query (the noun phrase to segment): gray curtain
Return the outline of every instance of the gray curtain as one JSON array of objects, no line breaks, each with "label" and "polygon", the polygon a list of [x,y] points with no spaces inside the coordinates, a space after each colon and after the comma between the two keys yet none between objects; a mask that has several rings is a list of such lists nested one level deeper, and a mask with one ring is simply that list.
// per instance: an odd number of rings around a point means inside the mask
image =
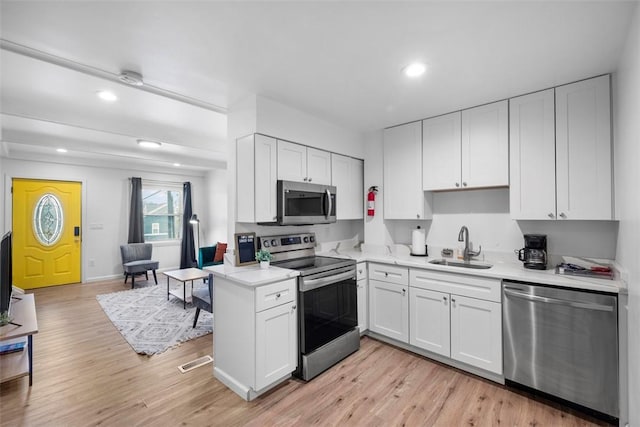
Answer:
[{"label": "gray curtain", "polygon": [[144,228],[142,194],[142,182],[140,177],[131,177],[131,200],[129,222],[129,226],[128,243],[144,243]]},{"label": "gray curtain", "polygon": [[193,231],[193,227],[190,221],[192,214],[191,191],[191,187],[190,182],[185,182],[183,185],[183,199],[184,203],[183,208],[182,231],[181,254],[180,268],[182,269],[186,268],[197,267],[197,262],[195,253],[195,249]]}]

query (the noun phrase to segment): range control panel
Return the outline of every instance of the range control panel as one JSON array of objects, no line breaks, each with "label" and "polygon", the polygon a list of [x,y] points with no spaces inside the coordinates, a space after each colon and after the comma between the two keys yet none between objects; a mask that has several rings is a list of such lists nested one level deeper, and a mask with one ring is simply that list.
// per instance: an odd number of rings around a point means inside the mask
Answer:
[{"label": "range control panel", "polygon": [[286,252],[304,249],[311,249],[315,247],[315,233],[302,233],[298,234],[269,236],[263,236],[259,237],[260,248],[266,249],[272,253]]}]

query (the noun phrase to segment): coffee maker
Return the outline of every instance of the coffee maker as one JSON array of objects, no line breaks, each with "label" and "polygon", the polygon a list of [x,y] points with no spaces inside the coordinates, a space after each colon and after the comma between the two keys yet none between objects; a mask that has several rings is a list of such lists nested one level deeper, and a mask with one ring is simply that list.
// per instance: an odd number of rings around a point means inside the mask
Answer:
[{"label": "coffee maker", "polygon": [[545,270],[547,267],[547,236],[540,234],[524,234],[524,241],[525,247],[516,251],[519,260],[524,262],[524,268],[533,269]]}]

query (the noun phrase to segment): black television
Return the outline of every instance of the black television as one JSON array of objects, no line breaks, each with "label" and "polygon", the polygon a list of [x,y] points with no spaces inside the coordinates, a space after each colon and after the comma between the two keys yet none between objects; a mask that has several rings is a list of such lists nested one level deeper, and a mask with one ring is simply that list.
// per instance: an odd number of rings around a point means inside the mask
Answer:
[{"label": "black television", "polygon": [[10,321],[9,312],[10,307],[13,281],[12,270],[12,234],[9,230],[2,238],[0,245],[0,259],[1,263],[0,270],[0,325]]}]

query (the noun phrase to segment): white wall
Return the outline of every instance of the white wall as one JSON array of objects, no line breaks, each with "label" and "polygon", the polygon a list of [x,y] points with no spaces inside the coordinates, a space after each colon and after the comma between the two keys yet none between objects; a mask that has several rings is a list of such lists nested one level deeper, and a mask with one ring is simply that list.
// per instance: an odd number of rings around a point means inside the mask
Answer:
[{"label": "white wall", "polygon": [[419,225],[427,231],[427,244],[431,247],[458,247],[457,237],[460,229],[464,224],[469,228],[471,240],[475,249],[481,245],[484,251],[511,253],[523,246],[523,234],[534,233],[547,234],[549,254],[566,255],[615,259],[618,224],[614,221],[516,221],[511,219],[509,213],[509,194],[507,189],[479,190],[433,193],[433,219],[420,221],[390,220],[383,220],[384,189],[382,181],[383,131],[367,134],[367,145],[365,151],[365,188],[377,184],[381,189],[376,198],[376,216],[365,220],[365,243],[374,245],[411,244],[411,231]]},{"label": "white wall", "polygon": [[[2,163],[2,171],[4,183],[3,193],[4,230],[11,229],[11,194],[10,190],[12,178],[26,178],[77,181],[82,182],[82,281],[89,281],[122,276],[122,271],[119,245],[127,242],[128,233],[128,216],[130,200],[130,177],[137,176],[152,180],[181,183],[187,181],[192,182],[192,200],[193,210],[202,218],[208,218],[207,183],[204,177],[109,168],[93,167],[9,159],[3,158]],[[179,268],[180,258],[180,242],[164,243],[154,243],[153,256],[160,264],[160,269]]]},{"label": "white wall", "polygon": [[227,178],[228,204],[227,208],[228,218],[227,240],[231,245],[234,233],[253,231],[259,236],[311,231],[316,233],[318,243],[352,238],[357,235],[362,241],[364,233],[362,221],[339,221],[335,224],[297,227],[272,227],[236,222],[236,139],[255,132],[290,141],[360,158],[364,158],[364,137],[359,133],[333,124],[303,112],[260,96],[250,95],[229,107],[227,120],[228,128],[228,157]]},{"label": "white wall", "polygon": [[311,146],[337,153],[363,159],[364,153],[364,142],[363,137],[360,133],[331,123],[290,107],[263,97],[257,97],[257,117],[256,132],[286,140]]},{"label": "white wall", "polygon": [[201,232],[202,246],[214,245],[218,242],[227,242],[228,213],[227,200],[227,170],[221,169],[213,169],[207,173],[205,180],[205,187],[208,191],[205,198],[207,206],[208,217],[202,217],[201,222]]},{"label": "white wall", "polygon": [[617,249],[617,262],[628,270],[628,349],[629,371],[629,426],[640,426],[640,249],[639,245],[640,229],[640,192],[638,188],[640,177],[638,170],[640,161],[640,6],[636,6],[633,20],[617,73],[614,74],[613,100],[614,104],[614,148],[616,203],[616,211],[620,222]]}]

